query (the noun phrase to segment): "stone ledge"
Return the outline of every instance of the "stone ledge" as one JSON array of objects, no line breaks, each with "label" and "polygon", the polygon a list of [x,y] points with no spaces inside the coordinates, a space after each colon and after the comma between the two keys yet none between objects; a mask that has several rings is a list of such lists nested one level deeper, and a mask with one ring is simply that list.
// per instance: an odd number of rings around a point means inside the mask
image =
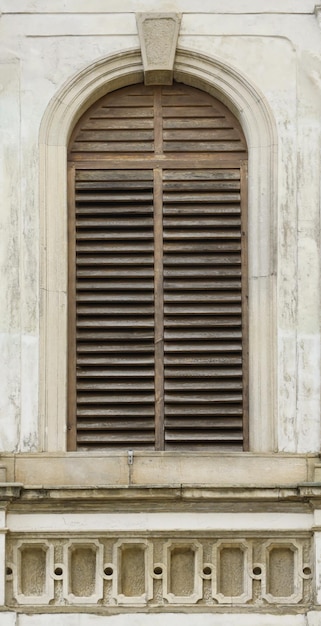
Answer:
[{"label": "stone ledge", "polygon": [[231,487],[227,488],[208,485],[172,485],[163,486],[94,486],[53,486],[49,487],[21,485],[9,486],[5,488],[0,486],[0,501],[10,501],[10,511],[32,513],[36,511],[48,513],[60,511],[65,512],[120,512],[124,513],[141,512],[211,512],[215,513],[224,512],[236,513],[249,512],[310,513],[313,509],[321,507],[321,486],[312,486],[300,485],[289,487]]},{"label": "stone ledge", "polygon": [[67,500],[76,499],[78,503],[81,500],[115,501],[120,500],[153,500],[157,501],[168,500],[192,502],[203,501],[212,501],[216,502],[223,501],[233,502],[254,500],[259,501],[298,501],[305,497],[313,497],[314,493],[320,498],[321,486],[314,491],[312,487],[307,490],[306,486],[301,490],[301,486],[285,487],[271,487],[253,488],[235,487],[223,488],[206,485],[177,485],[173,484],[166,486],[148,486],[142,485],[121,487],[117,486],[74,486],[68,487],[59,485],[50,487],[36,486],[20,486],[18,495],[23,501],[38,500]]},{"label": "stone ledge", "polygon": [[6,483],[0,483],[0,502],[7,501],[12,501],[19,498],[21,495],[22,488],[22,484],[18,484],[16,483],[12,484]]},{"label": "stone ledge", "polygon": [[314,481],[315,467],[318,457],[311,455],[276,454],[232,453],[153,453],[135,452],[132,465],[128,463],[127,453],[71,453],[10,454],[1,456],[1,468],[7,468],[7,483],[17,483],[32,486],[39,486],[40,481],[43,488],[59,486],[105,487],[116,486],[123,488],[130,486],[161,487],[186,485],[198,487],[204,485],[225,489],[238,487],[247,488],[283,488]]}]

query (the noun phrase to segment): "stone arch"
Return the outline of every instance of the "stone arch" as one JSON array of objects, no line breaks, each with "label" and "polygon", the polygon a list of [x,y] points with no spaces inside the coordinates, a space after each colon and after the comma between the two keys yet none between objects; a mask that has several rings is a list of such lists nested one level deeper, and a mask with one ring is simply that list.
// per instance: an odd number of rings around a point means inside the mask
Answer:
[{"label": "stone arch", "polygon": [[[144,80],[140,51],[134,50],[100,59],[77,74],[61,87],[45,111],[40,130],[40,204],[41,240],[41,296],[42,300],[40,374],[40,425],[42,433],[42,449],[50,451],[66,451],[67,351],[67,193],[66,153],[71,131],[83,112],[97,99],[108,92]],[[193,52],[178,49],[174,66],[174,79],[204,90],[221,100],[228,106],[240,121],[247,139],[249,154],[249,253],[250,397],[250,448],[252,452],[268,452],[274,450],[275,388],[274,380],[276,345],[275,318],[275,256],[274,249],[276,222],[276,131],[272,115],[262,94],[237,70],[217,59]]]}]

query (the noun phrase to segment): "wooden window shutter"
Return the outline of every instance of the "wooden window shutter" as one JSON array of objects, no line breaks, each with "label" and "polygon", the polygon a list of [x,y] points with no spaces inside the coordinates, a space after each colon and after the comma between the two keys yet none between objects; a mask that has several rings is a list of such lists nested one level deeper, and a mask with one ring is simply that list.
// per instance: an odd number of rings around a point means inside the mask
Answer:
[{"label": "wooden window shutter", "polygon": [[237,120],[222,103],[199,90],[179,84],[168,87],[131,86],[106,95],[82,117],[73,134],[69,152],[69,414],[68,421],[69,449],[90,450],[134,449],[153,450],[243,450],[248,446],[247,276],[246,229],[247,155],[245,139]]}]

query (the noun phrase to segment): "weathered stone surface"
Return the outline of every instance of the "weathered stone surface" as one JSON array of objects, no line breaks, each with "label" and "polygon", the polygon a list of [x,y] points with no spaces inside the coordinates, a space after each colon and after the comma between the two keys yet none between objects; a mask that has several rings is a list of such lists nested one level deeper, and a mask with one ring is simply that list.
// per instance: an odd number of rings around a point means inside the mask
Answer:
[{"label": "weathered stone surface", "polygon": [[8,467],[12,481],[30,486],[81,485],[90,487],[94,485],[151,485],[211,485],[219,487],[273,487],[280,484],[284,487],[313,480],[313,458],[310,466],[305,456],[288,455],[246,454],[231,455],[227,453],[217,454],[195,454],[191,455],[172,453],[160,453],[148,454],[138,451],[134,456],[132,465],[128,465],[127,453],[101,454],[88,455],[84,453],[21,454],[15,458],[15,471],[11,472],[13,460],[10,456],[3,457],[3,467]]},{"label": "weathered stone surface", "polygon": [[[209,610],[232,603],[236,606],[253,605],[260,614],[261,610],[277,603],[281,607],[290,604],[303,607],[312,600],[312,544],[307,536],[284,537],[275,535],[272,543],[261,533],[243,540],[240,533],[225,533],[224,540],[217,533],[187,534],[179,532],[154,534],[150,532],[133,536],[130,532],[122,533],[122,538],[118,539],[116,534],[106,530],[102,535],[88,533],[85,542],[69,533],[69,540],[57,532],[47,536],[39,533],[24,539],[11,534],[8,540],[6,567],[6,601],[9,606],[19,605],[70,606],[92,605],[140,607],[147,609],[149,604],[160,607],[167,605],[184,606],[201,606]],[[61,585],[63,589],[63,602],[61,598]]]},{"label": "weathered stone surface", "polygon": [[146,85],[160,84],[167,85],[172,84],[173,78],[173,74],[174,60],[180,24],[180,17],[178,14],[164,13],[154,13],[140,13],[136,15],[144,69],[144,79]]}]

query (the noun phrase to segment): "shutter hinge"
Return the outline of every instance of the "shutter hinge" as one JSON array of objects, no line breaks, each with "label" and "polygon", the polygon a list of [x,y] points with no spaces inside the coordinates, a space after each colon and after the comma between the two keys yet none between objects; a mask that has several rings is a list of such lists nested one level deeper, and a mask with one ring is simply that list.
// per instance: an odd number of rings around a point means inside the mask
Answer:
[{"label": "shutter hinge", "polygon": [[128,450],[127,454],[128,456],[128,465],[132,465],[133,464],[134,456],[134,452],[132,450]]}]

